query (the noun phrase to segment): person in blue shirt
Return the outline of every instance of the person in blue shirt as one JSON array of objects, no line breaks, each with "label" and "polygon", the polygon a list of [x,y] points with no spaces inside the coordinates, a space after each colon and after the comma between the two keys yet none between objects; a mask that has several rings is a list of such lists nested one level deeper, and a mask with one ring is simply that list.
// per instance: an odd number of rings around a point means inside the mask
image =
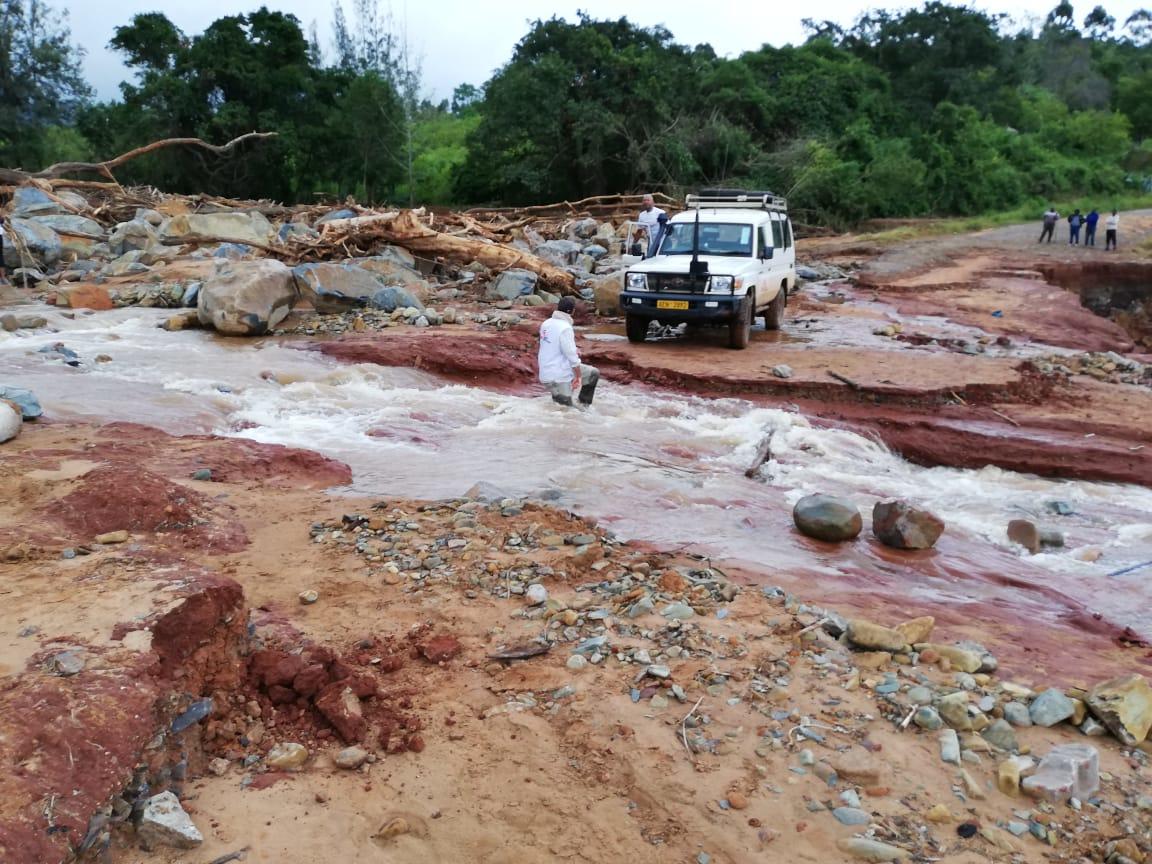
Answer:
[{"label": "person in blue shirt", "polygon": [[1097,225],[1100,215],[1094,207],[1085,218],[1085,231],[1084,246],[1095,246],[1095,240]]},{"label": "person in blue shirt", "polygon": [[1068,217],[1068,221],[1070,229],[1069,241],[1069,245],[1079,245],[1080,236],[1080,230],[1083,223],[1083,216],[1079,209],[1075,209],[1073,213]]}]

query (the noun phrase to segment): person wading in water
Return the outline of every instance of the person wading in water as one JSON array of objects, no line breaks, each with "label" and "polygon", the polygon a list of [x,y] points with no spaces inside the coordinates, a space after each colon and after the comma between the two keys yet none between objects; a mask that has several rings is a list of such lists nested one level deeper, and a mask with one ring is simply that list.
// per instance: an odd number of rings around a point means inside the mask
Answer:
[{"label": "person wading in water", "polygon": [[581,363],[575,342],[572,314],[575,310],[575,300],[570,297],[562,297],[553,315],[541,325],[538,358],[539,380],[548,387],[555,402],[568,406],[573,406],[573,396],[584,407],[591,405],[600,374],[595,367]]}]

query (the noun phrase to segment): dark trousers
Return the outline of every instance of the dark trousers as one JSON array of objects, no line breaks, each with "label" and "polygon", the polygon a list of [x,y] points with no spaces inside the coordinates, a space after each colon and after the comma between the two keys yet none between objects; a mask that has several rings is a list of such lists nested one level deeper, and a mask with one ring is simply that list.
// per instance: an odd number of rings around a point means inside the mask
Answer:
[{"label": "dark trousers", "polygon": [[1054,224],[1044,224],[1042,230],[1039,241],[1037,242],[1044,242],[1045,237],[1050,244],[1051,243],[1054,230]]},{"label": "dark trousers", "polygon": [[1070,226],[1070,234],[1069,245],[1079,245],[1079,241],[1080,225],[1075,226]]},{"label": "dark trousers", "polygon": [[1117,245],[1117,229],[1106,229],[1106,250],[1110,249],[1115,250]]},{"label": "dark trousers", "polygon": [[1090,223],[1085,226],[1085,232],[1084,245],[1089,246],[1095,246],[1096,225]]}]

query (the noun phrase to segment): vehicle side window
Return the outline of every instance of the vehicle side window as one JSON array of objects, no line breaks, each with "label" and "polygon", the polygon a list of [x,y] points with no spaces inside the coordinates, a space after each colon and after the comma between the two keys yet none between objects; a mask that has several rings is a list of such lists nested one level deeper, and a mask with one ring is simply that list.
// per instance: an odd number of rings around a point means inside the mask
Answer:
[{"label": "vehicle side window", "polygon": [[784,244],[785,248],[790,248],[793,242],[792,231],[790,220],[786,220],[781,224],[783,225],[784,239]]},{"label": "vehicle side window", "polygon": [[773,220],[771,223],[772,228],[773,244],[776,248],[784,248],[783,235],[781,226],[781,222],[777,220]]},{"label": "vehicle side window", "polygon": [[757,254],[762,255],[764,250],[771,247],[772,245],[765,231],[765,226],[761,225],[758,230],[758,240],[759,246]]}]

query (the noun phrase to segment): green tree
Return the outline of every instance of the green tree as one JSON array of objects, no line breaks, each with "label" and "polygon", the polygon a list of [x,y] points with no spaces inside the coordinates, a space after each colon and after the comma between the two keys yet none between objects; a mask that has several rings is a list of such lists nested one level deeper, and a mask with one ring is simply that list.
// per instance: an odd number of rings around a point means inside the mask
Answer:
[{"label": "green tree", "polygon": [[41,0],[0,0],[0,164],[38,168],[44,160],[55,154],[44,137],[47,129],[68,125],[90,97],[90,91],[79,72],[83,50],[72,44],[65,13],[58,13]]}]

